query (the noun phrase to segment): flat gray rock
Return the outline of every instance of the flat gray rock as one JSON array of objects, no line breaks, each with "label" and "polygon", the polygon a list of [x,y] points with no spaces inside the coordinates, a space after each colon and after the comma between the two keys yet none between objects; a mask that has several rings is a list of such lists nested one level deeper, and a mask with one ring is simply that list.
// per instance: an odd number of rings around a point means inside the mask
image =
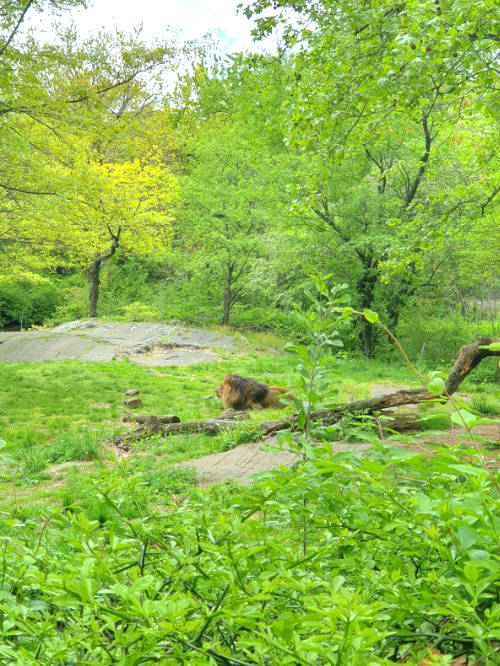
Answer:
[{"label": "flat gray rock", "polygon": [[134,355],[129,359],[138,365],[145,366],[183,366],[211,362],[218,360],[218,356],[212,352],[199,350],[185,349],[173,349],[165,354],[141,355]]},{"label": "flat gray rock", "polygon": [[175,324],[139,322],[107,322],[91,319],[65,323],[54,328],[23,332],[0,332],[0,362],[11,363],[26,361],[65,360],[75,360],[95,362],[106,362],[115,358],[126,357],[136,364],[149,366],[186,365],[216,361],[218,356],[207,348],[217,348],[232,349],[234,338],[209,331],[183,327]]},{"label": "flat gray rock", "polygon": [[[295,452],[288,450],[278,450],[272,451],[262,450],[262,445],[276,444],[276,437],[271,437],[264,441],[245,444],[240,445],[228,451],[212,454],[196,459],[174,464],[174,468],[187,467],[195,470],[199,487],[206,487],[230,479],[241,484],[248,484],[252,482],[255,474],[282,466],[289,467],[299,460],[299,456]],[[373,445],[366,443],[336,443],[332,452],[356,451],[367,452]]]}]

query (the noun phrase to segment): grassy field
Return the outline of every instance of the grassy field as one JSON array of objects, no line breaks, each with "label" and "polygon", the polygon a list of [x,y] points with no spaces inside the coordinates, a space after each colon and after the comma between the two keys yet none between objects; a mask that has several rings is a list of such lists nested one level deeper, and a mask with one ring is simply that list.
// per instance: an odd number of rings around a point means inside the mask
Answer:
[{"label": "grassy field", "polygon": [[[394,648],[383,637],[403,635],[401,652],[409,666],[423,663],[436,632],[452,632],[454,643],[445,644],[447,653],[459,653],[463,648],[488,660],[495,650],[498,605],[491,592],[499,579],[493,565],[498,549],[498,480],[482,467],[475,451],[438,446],[431,455],[382,446],[370,456],[336,453],[334,442],[314,446],[307,463],[267,473],[257,484],[238,486],[231,481],[201,490],[190,467],[175,468],[171,465],[256,439],[251,420],[235,431],[214,436],[198,434],[171,437],[151,436],[133,445],[126,458],[110,445],[113,434],[123,429],[124,391],[136,387],[145,405],[136,411],[158,414],[177,413],[183,421],[218,415],[222,409],[212,392],[228,370],[292,388],[299,396],[297,359],[265,341],[241,337],[234,353],[220,352],[220,362],[186,367],[139,367],[126,360],[107,363],[50,362],[0,365],[0,439],[7,443],[0,451],[0,616],[0,662],[18,664],[259,663],[290,663],[290,645],[296,645],[292,663],[393,663]],[[340,402],[366,397],[376,391],[419,384],[406,366],[352,358],[332,365],[327,393]],[[500,385],[469,382],[462,387],[469,407],[483,414],[500,413]],[[449,406],[419,405],[421,416],[433,415],[432,428],[449,426]],[[198,639],[203,635],[203,648],[225,653],[217,662],[201,654]],[[282,416],[281,410],[253,411],[252,420]],[[166,651],[177,640],[180,647],[174,662]],[[259,639],[264,661],[252,659]],[[385,658],[374,659],[372,642]],[[292,632],[302,637],[293,643]]]},{"label": "grassy field", "polygon": [[[102,363],[85,363],[70,361],[10,364],[0,364],[0,439],[7,443],[10,463],[3,467],[0,478],[0,506],[10,509],[32,503],[46,502],[65,505],[85,502],[89,480],[113,472],[120,478],[126,465],[145,471],[152,494],[148,501],[153,501],[155,492],[170,490],[174,493],[194,480],[187,475],[170,469],[171,464],[223,450],[248,438],[248,426],[242,426],[242,431],[229,441],[227,436],[213,437],[201,434],[165,438],[157,437],[136,445],[131,459],[126,463],[117,460],[114,452],[106,443],[124,427],[120,420],[126,410],[123,404],[125,390],[137,388],[145,406],[133,411],[157,414],[175,413],[183,421],[200,419],[218,415],[222,405],[214,396],[214,387],[218,385],[226,372],[252,376],[266,383],[286,386],[297,390],[297,358],[280,351],[283,342],[269,335],[249,336],[238,335],[236,351],[232,352],[218,350],[221,361],[185,367],[142,367],[125,360]],[[357,358],[340,361],[331,368],[330,392],[334,399],[342,402],[369,396],[374,386],[417,386],[418,382],[405,365],[391,365]],[[480,413],[500,413],[500,386],[469,383],[467,388],[472,391],[472,407]],[[421,406],[422,415],[437,414],[436,427],[448,426],[446,408]],[[283,415],[279,410],[267,410],[266,419]],[[251,413],[252,419],[262,418],[262,412]]]}]

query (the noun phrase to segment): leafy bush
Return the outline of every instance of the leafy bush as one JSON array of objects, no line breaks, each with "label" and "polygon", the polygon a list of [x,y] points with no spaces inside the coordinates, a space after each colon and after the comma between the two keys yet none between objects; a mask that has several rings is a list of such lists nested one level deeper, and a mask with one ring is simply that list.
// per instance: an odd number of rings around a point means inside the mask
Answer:
[{"label": "leafy bush", "polygon": [[84,318],[88,316],[89,307],[88,306],[88,287],[81,285],[64,285],[61,291],[61,301],[55,309],[53,314],[48,321],[52,326],[60,323]]},{"label": "leafy bush", "polygon": [[259,330],[263,331],[268,330],[277,331],[288,335],[288,337],[294,337],[300,333],[300,319],[294,311],[278,310],[271,307],[249,307],[242,303],[235,305],[232,316],[232,325],[253,330]]},{"label": "leafy bush", "polygon": [[482,361],[480,365],[475,368],[473,373],[467,377],[465,387],[467,384],[474,385],[474,390],[478,390],[478,385],[491,384],[497,382],[497,359],[493,358],[487,358]]},{"label": "leafy bush", "polygon": [[[100,297],[99,309],[101,316],[122,316],[126,319],[128,313],[123,310],[129,307],[157,310],[152,304],[155,294],[159,287],[151,282],[150,273],[154,265],[152,261],[132,255],[127,257],[119,250],[116,257],[107,264],[103,277],[103,282]],[[128,319],[137,321],[145,319],[135,319],[133,310]]]},{"label": "leafy bush", "polygon": [[[89,488],[89,494],[110,500],[95,507],[95,521],[75,507],[64,514],[56,512],[41,523],[14,524],[7,516],[1,519],[9,535],[4,547],[0,607],[3,614],[0,648],[2,658],[18,664],[57,663],[142,663],[149,661],[208,664],[336,664],[340,666],[389,664],[402,659],[411,666],[424,658],[431,646],[449,655],[467,653],[493,664],[500,608],[496,593],[500,577],[497,555],[500,506],[497,476],[467,461],[476,453],[437,448],[433,456],[381,447],[367,458],[325,446],[312,450],[309,462],[264,474],[260,483],[236,494],[233,488],[217,487],[165,512],[154,513],[140,501],[145,475],[134,471],[135,463],[123,464],[119,478],[103,477]],[[133,517],[119,523],[109,520],[110,514]]]},{"label": "leafy bush", "polygon": [[12,321],[18,322],[25,329],[32,325],[41,325],[53,315],[60,300],[60,296],[54,284],[34,284],[26,282],[19,282],[0,286],[0,328]]},{"label": "leafy bush", "polygon": [[220,446],[222,451],[229,450],[241,444],[251,442],[260,441],[263,437],[263,432],[259,425],[246,422],[242,422],[235,427],[224,431],[218,435],[217,434],[216,441]]},{"label": "leafy bush", "polygon": [[472,411],[478,414],[491,415],[495,415],[500,414],[500,390],[499,395],[495,396],[484,394],[478,395],[473,397],[470,404]]},{"label": "leafy bush", "polygon": [[161,314],[158,310],[151,306],[143,303],[135,301],[126,305],[121,308],[121,314],[120,318],[126,321],[149,321],[161,319]]},{"label": "leafy bush", "polygon": [[152,471],[146,475],[146,487],[150,488],[157,496],[160,495],[167,499],[173,494],[182,495],[192,488],[195,484],[196,478],[196,474],[193,468],[188,465],[176,468],[159,468],[157,463]]},{"label": "leafy bush", "polygon": [[[474,323],[457,314],[444,316],[427,315],[426,311],[412,311],[404,316],[398,327],[397,334],[410,359],[415,362],[421,359],[425,364],[432,365],[447,363],[454,359],[459,348],[465,344],[469,344],[481,336],[490,336],[492,322],[488,321],[476,322]],[[494,381],[494,363],[482,364],[475,375],[479,382],[489,376],[490,381]]]}]

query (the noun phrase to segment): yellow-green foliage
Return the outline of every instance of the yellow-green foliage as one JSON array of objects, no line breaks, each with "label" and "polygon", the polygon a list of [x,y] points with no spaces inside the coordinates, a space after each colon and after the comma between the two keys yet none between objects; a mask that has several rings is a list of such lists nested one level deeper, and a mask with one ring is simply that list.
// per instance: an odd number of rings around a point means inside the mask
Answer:
[{"label": "yellow-green foliage", "polygon": [[64,183],[70,195],[54,204],[52,202],[44,217],[45,224],[50,214],[50,224],[41,226],[52,241],[64,245],[84,267],[97,255],[106,254],[115,238],[121,248],[132,249],[138,254],[150,254],[168,247],[178,194],[178,180],[159,160],[151,157],[148,164],[137,159],[120,163],[81,162],[72,170],[54,166],[55,177]]}]

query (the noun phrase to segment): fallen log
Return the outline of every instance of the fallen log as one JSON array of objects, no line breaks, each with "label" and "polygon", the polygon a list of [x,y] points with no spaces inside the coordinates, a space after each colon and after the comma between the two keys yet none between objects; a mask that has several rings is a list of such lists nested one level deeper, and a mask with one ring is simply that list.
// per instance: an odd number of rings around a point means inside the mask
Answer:
[{"label": "fallen log", "polygon": [[204,432],[215,435],[222,431],[235,426],[237,422],[250,418],[247,412],[229,409],[218,416],[211,419],[181,423],[179,417],[170,415],[162,416],[158,416],[147,414],[128,415],[121,420],[125,422],[135,421],[137,424],[135,431],[119,434],[114,438],[113,443],[122,448],[126,448],[127,443],[141,439],[146,434],[175,434],[199,432]]},{"label": "fallen log", "polygon": [[[321,409],[312,413],[311,420],[320,422],[324,425],[334,425],[346,414],[359,413],[369,414],[399,406],[439,399],[446,400],[457,390],[467,375],[487,356],[500,356],[500,350],[481,349],[493,343],[500,343],[499,338],[482,338],[474,343],[461,347],[458,352],[455,362],[449,373],[443,394],[432,394],[424,388],[404,389],[386,395],[350,402],[331,409]],[[231,409],[215,418],[200,421],[165,424],[158,423],[154,433],[175,434],[195,432],[205,432],[211,434],[216,434],[235,427],[238,421],[250,417],[244,412],[236,412]],[[266,436],[282,430],[295,429],[299,417],[296,413],[284,419],[254,422]],[[142,438],[147,430],[146,422],[136,431],[119,435],[114,441],[120,445]]]},{"label": "fallen log", "polygon": [[134,423],[138,425],[138,428],[147,429],[151,430],[166,424],[180,423],[180,418],[175,415],[158,415],[158,416],[150,414],[132,414],[128,412],[120,419],[124,423]]}]

